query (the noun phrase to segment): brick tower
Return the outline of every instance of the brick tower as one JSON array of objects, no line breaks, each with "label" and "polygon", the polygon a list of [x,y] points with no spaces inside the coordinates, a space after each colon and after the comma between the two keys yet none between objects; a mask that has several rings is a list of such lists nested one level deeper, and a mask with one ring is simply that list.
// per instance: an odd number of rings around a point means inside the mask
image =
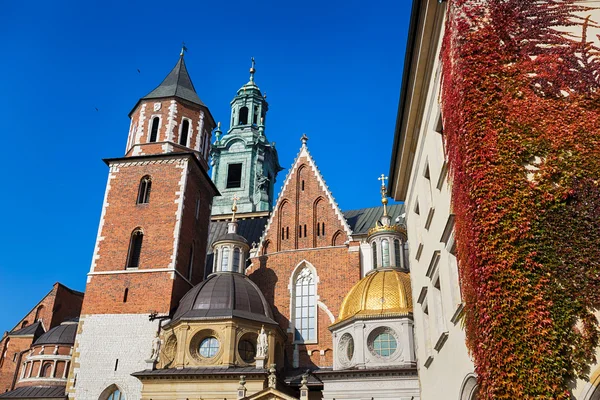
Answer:
[{"label": "brick tower", "polygon": [[182,52],[177,64],[158,87],[137,102],[130,114],[131,123],[124,157],[105,160],[109,173],[96,244],[90,269],[67,388],[69,398],[101,400],[117,389],[128,400],[140,399],[141,382],[129,374],[147,368],[145,361],[150,358],[159,320],[149,320],[149,314],[167,315],[186,292],[202,279],[212,198],[219,193],[207,174],[210,142],[215,123],[208,109],[198,97],[187,71]]}]

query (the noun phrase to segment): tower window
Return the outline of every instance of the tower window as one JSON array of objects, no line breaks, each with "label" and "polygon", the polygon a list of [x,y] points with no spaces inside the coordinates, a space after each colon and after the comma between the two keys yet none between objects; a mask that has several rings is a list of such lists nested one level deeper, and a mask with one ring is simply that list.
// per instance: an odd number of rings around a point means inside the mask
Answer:
[{"label": "tower window", "polygon": [[307,235],[307,227],[305,223],[304,225],[304,237],[308,236]]},{"label": "tower window", "polygon": [[302,180],[301,185],[301,190],[304,191],[305,182],[306,181]]},{"label": "tower window", "polygon": [[259,112],[258,107],[255,107],[253,117],[253,125],[257,125],[258,121],[258,116]]},{"label": "tower window", "polygon": [[286,227],[286,239],[289,239],[289,227]]},{"label": "tower window", "polygon": [[242,107],[239,112],[238,125],[247,125],[248,123],[248,108],[246,107]]},{"label": "tower window", "polygon": [[125,287],[123,299],[123,303],[126,303],[128,298],[128,290],[130,289],[126,288]]},{"label": "tower window", "polygon": [[230,271],[229,264],[229,248],[225,247],[222,251],[221,266],[221,271]]},{"label": "tower window", "polygon": [[139,268],[139,262],[141,251],[143,239],[143,234],[142,230],[138,228],[133,231],[131,235],[129,250],[128,255],[126,268]]},{"label": "tower window", "polygon": [[152,120],[151,131],[150,135],[149,142],[155,142],[157,141],[159,125],[160,123],[160,118],[155,116]]},{"label": "tower window", "polygon": [[282,240],[285,239],[285,228],[282,227],[281,230],[281,238]]},{"label": "tower window", "polygon": [[302,237],[302,225],[299,225],[298,228],[298,235],[301,239]]},{"label": "tower window", "polygon": [[228,164],[228,171],[226,188],[237,188],[241,187],[242,164],[243,163],[238,163],[234,164]]},{"label": "tower window", "polygon": [[321,232],[324,237],[325,235],[325,225],[324,221],[321,225]]},{"label": "tower window", "polygon": [[236,272],[242,272],[240,268],[240,249],[236,247],[233,252],[233,266],[232,270]]},{"label": "tower window", "polygon": [[152,181],[150,176],[145,176],[141,179],[138,192],[137,204],[145,204],[149,203],[149,198],[151,190],[151,187]]},{"label": "tower window", "polygon": [[188,264],[188,268],[187,279],[191,281],[193,272],[194,256],[194,245],[192,244],[190,248],[189,260]]},{"label": "tower window", "polygon": [[399,267],[403,264],[401,260],[400,241],[401,240],[395,239],[394,240],[394,248],[395,262],[395,266]]},{"label": "tower window", "polygon": [[185,146],[187,146],[188,139],[189,125],[189,120],[185,119],[184,121],[183,119],[181,131],[179,144]]},{"label": "tower window", "polygon": [[317,223],[317,237],[321,236],[320,235],[320,223]]},{"label": "tower window", "polygon": [[374,269],[377,268],[377,249],[376,244],[374,241],[372,244],[372,251],[373,263],[373,267]]},{"label": "tower window", "polygon": [[390,263],[389,240],[385,239],[383,240],[382,241],[382,266],[385,267],[389,267]]}]

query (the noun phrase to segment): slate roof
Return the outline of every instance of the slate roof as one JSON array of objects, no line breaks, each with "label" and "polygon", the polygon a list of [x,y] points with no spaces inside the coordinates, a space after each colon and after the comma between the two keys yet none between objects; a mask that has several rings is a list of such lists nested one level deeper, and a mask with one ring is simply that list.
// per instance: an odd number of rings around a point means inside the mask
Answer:
[{"label": "slate roof", "polygon": [[210,276],[190,290],[182,299],[173,317],[173,322],[180,320],[196,320],[237,317],[276,325],[269,305],[258,287],[246,275],[230,272],[220,272]]},{"label": "slate roof", "polygon": [[266,375],[268,374],[267,370],[260,370],[253,366],[247,367],[211,367],[189,368],[176,369],[176,368],[148,370],[133,373],[132,376],[149,377],[176,376],[192,376],[215,375],[233,375],[239,378],[239,374],[262,374]]},{"label": "slate roof", "polygon": [[159,86],[142,98],[142,99],[155,99],[169,97],[177,97],[198,105],[205,106],[197,94],[187,70],[183,56],[180,57],[176,65],[162,82]]},{"label": "slate roof", "polygon": [[77,332],[78,323],[68,322],[57,326],[51,329],[47,332],[40,336],[34,343],[34,345],[59,344],[68,344],[73,345],[75,341],[75,337]]},{"label": "slate roof", "polygon": [[42,326],[41,322],[36,322],[32,324],[20,329],[11,331],[9,334],[12,336],[22,336],[31,335],[38,336],[44,333],[44,330]]},{"label": "slate roof", "polygon": [[0,399],[10,398],[13,399],[21,399],[44,398],[66,398],[65,386],[28,386],[26,387],[20,387],[11,391],[0,394]]},{"label": "slate roof", "polygon": [[[383,206],[379,206],[377,207],[365,208],[361,209],[344,211],[343,213],[354,234],[357,235],[367,234],[369,229],[375,226],[376,222],[383,216]],[[396,204],[392,205],[388,205],[388,213],[391,217],[393,222],[401,225],[405,225],[405,220],[402,216],[399,222],[396,222],[396,218],[401,216],[404,212],[405,209],[404,204]]]}]

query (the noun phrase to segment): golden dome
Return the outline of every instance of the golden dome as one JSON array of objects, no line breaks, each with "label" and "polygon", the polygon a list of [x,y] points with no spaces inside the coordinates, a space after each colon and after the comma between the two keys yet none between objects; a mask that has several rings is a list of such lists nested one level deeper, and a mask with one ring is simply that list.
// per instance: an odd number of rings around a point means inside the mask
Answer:
[{"label": "golden dome", "polygon": [[352,317],[367,316],[379,316],[383,317],[390,316],[404,316],[413,312],[411,283],[409,274],[398,270],[389,268],[390,269],[378,269],[368,274],[353,287],[346,296],[342,304],[339,316],[336,324]]}]

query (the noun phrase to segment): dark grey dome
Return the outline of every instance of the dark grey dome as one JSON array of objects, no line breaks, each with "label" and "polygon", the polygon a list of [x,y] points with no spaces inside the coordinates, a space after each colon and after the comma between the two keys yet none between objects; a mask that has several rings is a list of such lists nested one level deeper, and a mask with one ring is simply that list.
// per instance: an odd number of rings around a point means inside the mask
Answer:
[{"label": "dark grey dome", "polygon": [[246,276],[242,274],[229,272],[211,274],[207,279],[194,287],[183,297],[173,317],[173,322],[180,320],[195,320],[237,317],[262,322],[275,324],[270,307],[259,288]]},{"label": "dark grey dome", "polygon": [[248,243],[247,239],[240,235],[236,233],[225,233],[227,234],[221,236],[217,238],[213,244],[213,246],[219,242],[224,241],[236,241],[241,242],[245,244],[249,244]]},{"label": "dark grey dome", "polygon": [[53,328],[39,337],[34,343],[34,345],[72,345],[74,344],[78,326],[77,322],[64,322],[60,325]]}]

